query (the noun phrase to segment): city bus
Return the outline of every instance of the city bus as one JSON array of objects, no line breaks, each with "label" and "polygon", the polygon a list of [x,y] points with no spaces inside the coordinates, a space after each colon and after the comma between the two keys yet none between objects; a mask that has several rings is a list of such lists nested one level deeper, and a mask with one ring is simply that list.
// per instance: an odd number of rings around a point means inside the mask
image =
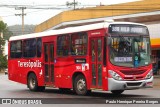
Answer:
[{"label": "city bus", "polygon": [[52,30],[36,33],[24,35],[10,37],[9,41],[8,56],[8,76],[9,80],[10,80],[24,84],[32,91],[44,91],[46,87],[58,88],[63,91],[68,90],[73,90],[76,94],[81,95],[85,95],[93,90],[110,91],[116,95],[120,94],[125,90],[130,90],[144,88],[148,88],[153,86],[153,80],[152,65],[150,55],[151,57],[150,39],[149,32],[146,26],[142,24],[126,22],[111,22],[103,21],[105,22],[98,23],[79,26],[70,27],[61,29]]}]

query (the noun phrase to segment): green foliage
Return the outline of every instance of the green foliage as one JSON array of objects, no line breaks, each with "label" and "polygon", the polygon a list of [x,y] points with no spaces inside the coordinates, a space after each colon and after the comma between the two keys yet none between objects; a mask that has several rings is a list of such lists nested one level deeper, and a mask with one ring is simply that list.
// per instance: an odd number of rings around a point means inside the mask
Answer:
[{"label": "green foliage", "polygon": [[8,30],[7,24],[2,21],[0,21],[0,32],[3,32],[3,37],[5,40],[9,40],[9,36],[10,37],[14,34],[12,32]]},{"label": "green foliage", "polygon": [[[3,54],[5,42],[5,39],[0,36],[0,71],[3,69],[7,68],[7,56],[4,56]],[[2,21],[0,21],[0,33],[3,33],[4,34],[4,32],[8,32],[7,28],[7,24],[6,24]],[[4,36],[6,35],[2,35]]]},{"label": "green foliage", "polygon": [[6,24],[2,21],[0,21],[0,32],[4,32],[7,28],[7,24]]},{"label": "green foliage", "polygon": [[9,38],[14,34],[12,32],[8,30],[8,27],[3,33],[4,37],[3,35],[4,40],[9,40]]},{"label": "green foliage", "polygon": [[4,50],[5,40],[4,39],[0,37],[0,54],[2,54]]},{"label": "green foliage", "polygon": [[0,71],[3,69],[7,68],[8,63],[7,62],[7,56],[3,56],[1,53],[0,58]]}]

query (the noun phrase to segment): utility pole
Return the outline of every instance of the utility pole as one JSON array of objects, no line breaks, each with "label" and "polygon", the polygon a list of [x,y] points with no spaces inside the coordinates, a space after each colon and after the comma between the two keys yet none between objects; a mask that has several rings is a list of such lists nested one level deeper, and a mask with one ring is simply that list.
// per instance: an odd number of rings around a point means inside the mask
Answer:
[{"label": "utility pole", "polygon": [[76,9],[76,5],[78,5],[78,2],[75,1],[77,0],[73,0],[73,2],[68,2],[67,0],[66,5],[67,6],[70,8],[73,7],[74,11]]},{"label": "utility pole", "polygon": [[75,9],[75,4],[76,6],[75,0],[74,1],[73,5],[74,3],[74,11]]},{"label": "utility pole", "polygon": [[22,13],[20,14],[15,14],[15,16],[22,16],[22,34],[24,34],[24,16],[27,14],[24,13],[24,9],[26,9],[26,7],[17,7],[14,9],[18,10],[22,10]]}]

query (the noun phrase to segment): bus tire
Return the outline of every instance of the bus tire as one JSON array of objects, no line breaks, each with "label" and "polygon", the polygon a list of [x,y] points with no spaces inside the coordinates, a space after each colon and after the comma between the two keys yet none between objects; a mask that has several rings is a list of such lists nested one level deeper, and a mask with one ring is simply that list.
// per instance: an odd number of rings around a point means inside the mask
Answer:
[{"label": "bus tire", "polygon": [[30,73],[32,74],[29,74],[28,78],[27,82],[28,81],[27,83],[28,87],[31,91],[38,91],[38,83],[36,75],[34,73]]},{"label": "bus tire", "polygon": [[74,82],[73,89],[74,90],[76,94],[81,95],[86,95],[88,91],[87,88],[86,80],[84,76],[83,75],[79,75],[75,78]]},{"label": "bus tire", "polygon": [[112,94],[119,95],[123,93],[125,91],[123,90],[112,90],[112,92],[111,90]]}]

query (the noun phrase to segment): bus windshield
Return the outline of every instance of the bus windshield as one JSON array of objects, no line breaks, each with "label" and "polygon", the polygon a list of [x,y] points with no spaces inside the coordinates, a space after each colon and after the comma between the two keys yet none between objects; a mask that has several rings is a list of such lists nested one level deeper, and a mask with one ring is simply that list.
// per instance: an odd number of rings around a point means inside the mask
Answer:
[{"label": "bus windshield", "polygon": [[110,40],[109,38],[110,42],[109,46],[110,52],[109,54],[110,58],[110,62],[115,65],[119,66],[132,67],[136,67],[145,66],[151,63],[150,52],[150,41],[149,37],[145,36],[133,35],[135,36],[128,35],[130,36],[124,35],[111,35]]}]

